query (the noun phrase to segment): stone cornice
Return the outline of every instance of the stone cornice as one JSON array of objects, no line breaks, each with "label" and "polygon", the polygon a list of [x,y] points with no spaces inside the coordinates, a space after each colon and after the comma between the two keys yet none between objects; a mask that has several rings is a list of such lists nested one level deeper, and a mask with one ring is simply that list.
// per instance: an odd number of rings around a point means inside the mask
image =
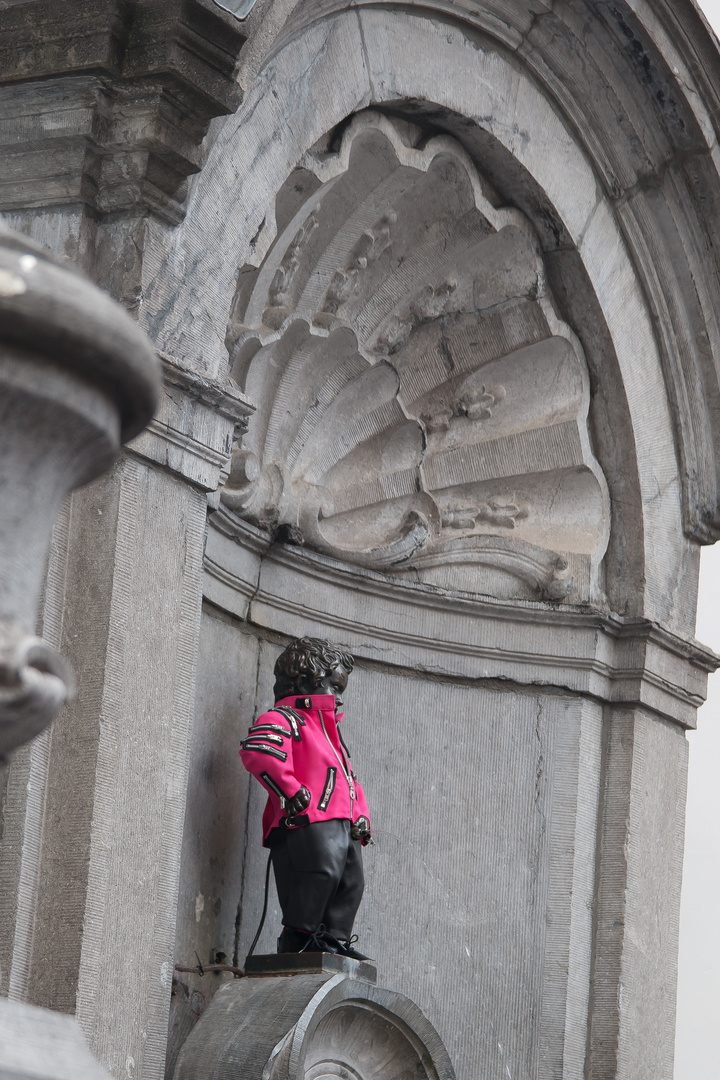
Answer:
[{"label": "stone cornice", "polygon": [[189,397],[214,410],[220,415],[246,428],[248,419],[254,411],[254,405],[242,392],[234,381],[228,377],[224,380],[209,378],[184,365],[176,358],[160,351],[159,355],[162,362],[164,382],[168,385],[175,386],[186,392]]},{"label": "stone cornice", "polygon": [[84,203],[102,214],[141,208],[175,224],[183,217],[187,177],[201,168],[201,144],[213,117],[234,111],[242,97],[233,73],[244,38],[239,21],[209,0],[112,0],[89,0],[80,5],[69,0],[32,0],[0,9],[0,97],[4,119],[0,140],[4,150],[0,179],[0,210]]},{"label": "stone cornice", "polygon": [[211,516],[206,553],[206,597],[216,605],[262,627],[286,634],[316,634],[337,638],[364,657],[440,677],[511,681],[521,686],[552,687],[589,696],[619,706],[641,706],[684,727],[695,727],[695,711],[704,702],[707,674],[720,665],[720,658],[697,642],[678,635],[646,619],[626,618],[609,611],[522,601],[513,602],[446,592],[362,569],[345,566],[325,556],[296,547],[270,543],[269,537],[223,509]]},{"label": "stone cornice", "polygon": [[130,447],[133,453],[164,466],[206,491],[215,491],[220,481],[220,475],[230,456],[233,439],[244,431],[253,409],[252,404],[230,379],[214,380],[195,372],[167,354],[160,354],[163,367],[164,392],[156,415],[147,429]]}]

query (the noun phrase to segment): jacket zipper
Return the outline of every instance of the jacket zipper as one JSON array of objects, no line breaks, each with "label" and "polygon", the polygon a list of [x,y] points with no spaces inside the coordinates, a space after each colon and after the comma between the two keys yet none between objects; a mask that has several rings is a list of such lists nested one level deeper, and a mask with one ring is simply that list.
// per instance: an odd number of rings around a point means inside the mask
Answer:
[{"label": "jacket zipper", "polygon": [[326,811],[335,787],[337,768],[330,766],[327,771],[326,781],[321,799],[318,805],[318,809],[322,811]]},{"label": "jacket zipper", "polygon": [[268,724],[256,725],[251,726],[248,730],[248,737],[254,733],[261,734],[268,731],[271,731],[281,735],[285,738],[292,738],[292,732],[283,726],[274,724],[266,723]]},{"label": "jacket zipper", "polygon": [[341,757],[329,738],[325,725],[322,711],[318,710],[324,735],[339,764],[348,784],[350,795],[351,809],[350,820],[353,821],[353,813],[355,796],[355,789],[353,779]]},{"label": "jacket zipper", "polygon": [[283,738],[279,735],[270,731],[261,729],[253,729],[252,733],[248,735],[244,741],[245,744],[255,741],[261,740],[281,746],[283,745]]},{"label": "jacket zipper", "polygon": [[291,726],[293,737],[296,741],[300,741],[302,737],[300,733],[298,719],[299,714],[297,714],[292,710],[279,707],[272,711],[277,712],[285,718]]},{"label": "jacket zipper", "polygon": [[264,753],[275,757],[283,762],[287,761],[288,754],[284,751],[276,748],[268,744],[252,741],[248,743],[244,741],[241,745],[243,750],[247,752]]}]

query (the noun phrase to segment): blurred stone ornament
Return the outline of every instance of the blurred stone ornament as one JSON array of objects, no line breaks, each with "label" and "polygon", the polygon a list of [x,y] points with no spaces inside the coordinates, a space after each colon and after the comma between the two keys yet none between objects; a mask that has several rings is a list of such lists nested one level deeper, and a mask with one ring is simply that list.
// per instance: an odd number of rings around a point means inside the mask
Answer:
[{"label": "blurred stone ornament", "polygon": [[33,634],[53,526],[66,494],[105,472],[118,454],[121,443],[137,435],[150,420],[159,398],[159,363],[149,340],[123,309],[81,275],[56,261],[48,252],[0,224],[0,753],[4,757],[14,748],[34,737],[51,721],[73,688],[71,673],[62,658]]}]

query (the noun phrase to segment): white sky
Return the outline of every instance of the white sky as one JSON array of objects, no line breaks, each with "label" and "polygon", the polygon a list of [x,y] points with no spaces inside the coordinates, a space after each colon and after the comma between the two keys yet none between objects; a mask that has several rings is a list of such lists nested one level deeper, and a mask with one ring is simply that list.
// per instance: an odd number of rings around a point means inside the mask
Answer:
[{"label": "white sky", "polygon": [[[716,1080],[720,1074],[720,913],[717,906],[720,890],[720,672],[710,677],[708,700],[699,713],[698,731],[689,734],[690,760],[685,856],[681,914],[675,1080]],[[720,653],[720,544],[703,550],[701,560],[700,590],[696,637]],[[720,38],[720,0],[700,0],[700,6]]]},{"label": "white sky", "polygon": [[[689,734],[690,758],[686,827],[686,841],[681,912],[675,1080],[716,1080],[720,1074],[720,921],[718,907],[720,892],[720,698],[720,672],[710,677],[708,700],[699,713],[698,730]],[[720,653],[720,548],[720,544],[702,550],[699,602],[696,637]]]}]

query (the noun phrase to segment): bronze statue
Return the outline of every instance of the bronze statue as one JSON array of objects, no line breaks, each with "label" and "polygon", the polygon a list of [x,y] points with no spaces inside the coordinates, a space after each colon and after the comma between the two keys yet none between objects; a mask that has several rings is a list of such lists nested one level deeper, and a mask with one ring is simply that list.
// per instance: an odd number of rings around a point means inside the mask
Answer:
[{"label": "bronze statue", "polygon": [[371,842],[369,814],[363,790],[352,770],[350,755],[338,727],[345,714],[339,711],[354,662],[352,655],[323,640],[305,637],[291,642],[274,665],[276,707],[258,717],[239,751],[245,766],[269,792],[263,819],[263,845],[269,847],[283,916],[283,930],[278,940],[278,952],[329,951],[361,960],[369,959],[353,948],[352,928],[364,888],[361,847]]}]

